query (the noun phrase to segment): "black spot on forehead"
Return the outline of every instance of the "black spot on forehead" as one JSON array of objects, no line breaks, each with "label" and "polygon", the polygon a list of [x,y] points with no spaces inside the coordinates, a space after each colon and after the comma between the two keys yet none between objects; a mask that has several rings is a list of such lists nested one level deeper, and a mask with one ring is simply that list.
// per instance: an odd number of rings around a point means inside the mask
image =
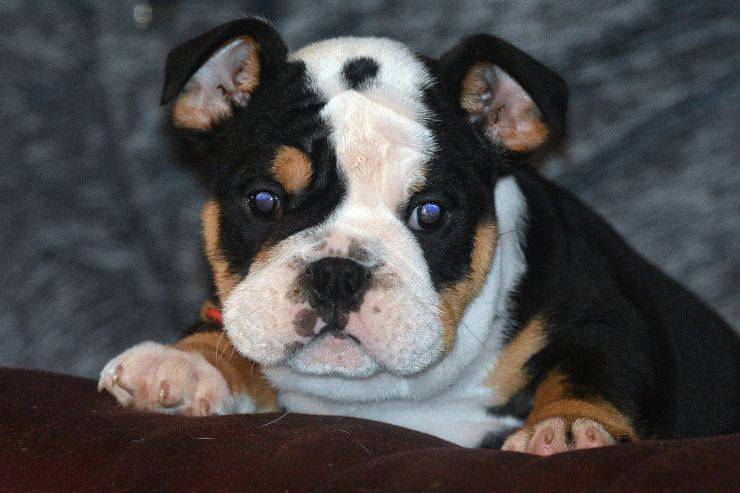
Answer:
[{"label": "black spot on forehead", "polygon": [[365,84],[375,78],[379,69],[378,63],[373,59],[369,57],[361,57],[348,60],[344,65],[342,71],[343,76],[350,88],[357,90]]}]

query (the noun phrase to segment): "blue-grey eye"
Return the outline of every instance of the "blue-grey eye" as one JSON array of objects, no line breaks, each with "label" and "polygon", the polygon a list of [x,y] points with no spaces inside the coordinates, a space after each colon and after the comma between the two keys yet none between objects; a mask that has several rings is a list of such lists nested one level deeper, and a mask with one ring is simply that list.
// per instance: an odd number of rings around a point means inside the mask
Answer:
[{"label": "blue-grey eye", "polygon": [[279,210],[279,199],[274,193],[262,190],[264,191],[258,191],[250,195],[248,202],[251,211],[255,216],[267,217],[272,216]]},{"label": "blue-grey eye", "polygon": [[408,220],[408,224],[411,229],[418,230],[427,230],[436,228],[440,226],[444,218],[444,210],[438,203],[432,202],[428,202],[416,206],[411,213]]}]

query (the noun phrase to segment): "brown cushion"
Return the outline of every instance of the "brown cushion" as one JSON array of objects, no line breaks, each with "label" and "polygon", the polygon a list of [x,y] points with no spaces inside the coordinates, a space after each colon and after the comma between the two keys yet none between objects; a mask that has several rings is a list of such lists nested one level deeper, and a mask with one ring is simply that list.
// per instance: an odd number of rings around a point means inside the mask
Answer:
[{"label": "brown cushion", "polygon": [[0,369],[0,491],[125,490],[249,489],[290,491],[321,490],[401,491],[416,490],[555,490],[560,491],[605,490],[670,490],[681,489],[729,491],[740,487],[740,435],[676,441],[650,441],[558,455],[548,458],[489,450],[464,449],[427,435],[376,422],[343,417],[326,417],[292,414],[273,414],[194,418],[138,413],[117,407],[109,396],[96,394],[94,381],[33,371]]}]

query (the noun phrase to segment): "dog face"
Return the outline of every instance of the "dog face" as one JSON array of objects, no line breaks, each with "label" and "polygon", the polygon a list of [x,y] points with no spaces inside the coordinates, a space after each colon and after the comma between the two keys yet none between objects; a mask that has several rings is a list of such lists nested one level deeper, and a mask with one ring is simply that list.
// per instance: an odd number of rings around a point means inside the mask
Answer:
[{"label": "dog face", "polygon": [[483,284],[493,257],[497,235],[492,191],[497,177],[523,156],[563,130],[566,94],[563,81],[553,72],[505,42],[490,36],[469,37],[440,60],[430,60],[391,40],[374,38],[340,38],[314,43],[290,55],[274,28],[260,20],[246,19],[226,24],[173,50],[168,57],[163,103],[173,101],[173,122],[208,165],[213,176],[212,196],[204,208],[203,222],[206,251],[223,308],[225,327],[235,347],[245,356],[263,365],[287,365],[302,373],[365,377],[381,372],[410,376],[430,367],[454,347],[458,321]]}]

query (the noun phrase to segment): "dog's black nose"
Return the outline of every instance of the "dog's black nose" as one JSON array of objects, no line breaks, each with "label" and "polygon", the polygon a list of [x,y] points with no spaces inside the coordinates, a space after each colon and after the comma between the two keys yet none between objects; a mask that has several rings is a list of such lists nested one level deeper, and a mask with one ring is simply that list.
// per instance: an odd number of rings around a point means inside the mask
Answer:
[{"label": "dog's black nose", "polygon": [[335,257],[325,257],[308,265],[305,272],[309,286],[309,303],[317,310],[330,312],[333,318],[340,314],[357,310],[362,302],[365,292],[368,287],[370,279],[370,273],[367,268],[351,259]]}]

